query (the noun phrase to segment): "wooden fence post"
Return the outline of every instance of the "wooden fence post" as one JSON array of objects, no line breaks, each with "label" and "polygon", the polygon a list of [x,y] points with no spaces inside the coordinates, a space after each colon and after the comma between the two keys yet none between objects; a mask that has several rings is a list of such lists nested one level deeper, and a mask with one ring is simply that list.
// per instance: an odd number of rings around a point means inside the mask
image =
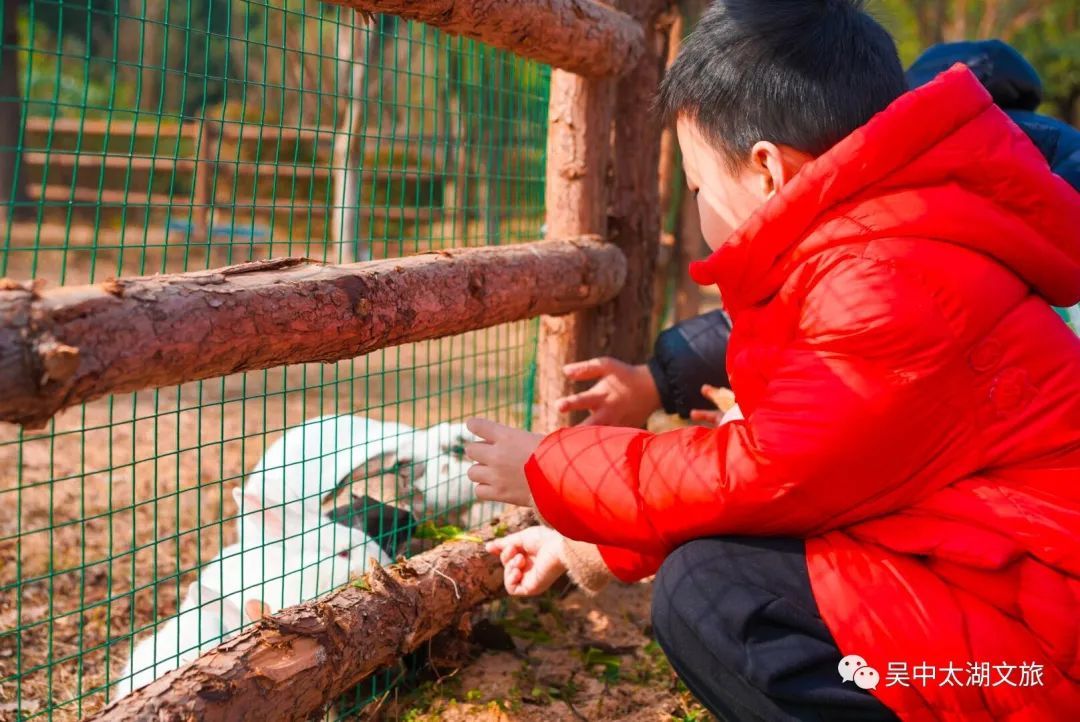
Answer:
[{"label": "wooden fence post", "polygon": [[[590,234],[606,237],[611,126],[614,107],[614,81],[592,80],[561,70],[553,70],[550,89],[546,194],[546,238],[554,239]],[[549,432],[567,423],[567,416],[557,412],[553,402],[574,388],[561,371],[565,363],[586,358],[605,349],[608,332],[603,327],[603,308],[595,308],[563,316],[542,317],[537,363],[538,387],[540,406],[536,423],[538,430]]]},{"label": "wooden fence post", "polygon": [[193,204],[190,226],[194,232],[197,242],[206,243],[209,256],[212,231],[213,211],[216,182],[216,159],[219,146],[220,135],[216,121],[204,118],[200,123],[196,141],[198,145],[195,161]]},{"label": "wooden fence post", "polygon": [[689,276],[688,270],[690,262],[701,258],[706,248],[702,234],[696,199],[689,193],[684,193],[681,201],[676,230],[675,257],[676,270],[675,275],[675,299],[673,321],[678,322],[699,314],[701,302],[701,288]]},{"label": "wooden fence post", "polygon": [[614,124],[613,155],[615,183],[612,192],[608,232],[611,239],[625,254],[627,261],[627,281],[621,293],[610,306],[610,312],[618,322],[618,333],[613,335],[609,354],[629,363],[641,363],[649,356],[652,340],[651,330],[653,287],[661,225],[658,173],[662,127],[653,108],[656,92],[666,64],[671,25],[676,15],[669,0],[620,0],[618,7],[642,23],[645,30],[645,49],[634,68],[617,82]]},{"label": "wooden fence post", "polygon": [[[658,176],[659,212],[662,228],[671,214],[673,199],[679,199],[683,194],[676,192],[683,183],[683,176],[678,160],[678,145],[674,126],[671,122],[663,129],[660,142]],[[681,259],[679,251],[679,234],[662,232],[657,255],[657,267],[654,276],[653,320],[651,335],[655,336],[662,328],[668,311],[667,296],[670,284],[678,271],[677,265]],[[670,26],[665,71],[674,61],[679,48],[683,31],[683,17],[681,12],[675,12],[673,21]]]},{"label": "wooden fence post", "polygon": [[658,165],[661,128],[652,111],[652,103],[664,67],[668,37],[670,0],[620,0],[615,6],[640,21],[645,30],[645,49],[631,71],[617,81],[591,81],[564,71],[553,71],[549,112],[547,191],[547,238],[599,233],[617,245],[628,259],[627,282],[614,302],[565,317],[543,318],[538,353],[538,385],[539,407],[535,428],[547,432],[575,421],[576,417],[558,413],[553,401],[575,389],[561,371],[564,364],[604,354],[635,362],[643,361],[649,349],[654,272],[660,228]]}]

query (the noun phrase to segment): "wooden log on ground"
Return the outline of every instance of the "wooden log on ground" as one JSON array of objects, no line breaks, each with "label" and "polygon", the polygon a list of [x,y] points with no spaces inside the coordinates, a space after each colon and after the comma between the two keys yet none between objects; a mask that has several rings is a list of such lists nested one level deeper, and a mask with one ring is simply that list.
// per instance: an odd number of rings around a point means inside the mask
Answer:
[{"label": "wooden log on ground", "polygon": [[[375,566],[360,583],[348,586],[320,599],[280,611],[189,664],[120,699],[87,719],[104,721],[155,720],[166,722],[197,719],[203,722],[269,722],[306,719],[365,678],[396,661],[459,620],[474,607],[503,594],[502,565],[477,542],[461,541],[447,543],[386,569]],[[512,532],[535,523],[531,510],[514,510],[478,532],[481,539],[492,539],[497,528]]]},{"label": "wooden log on ground", "polygon": [[250,263],[209,271],[111,280],[95,285],[42,290],[35,284],[0,279],[0,420],[32,426],[42,424],[61,409],[107,394],[165,386],[290,363],[338,361],[390,346],[451,335],[545,314],[566,313],[605,302],[619,292],[626,268],[620,251],[594,239],[580,239],[436,252],[406,258],[336,266],[295,258]]},{"label": "wooden log on ground", "polygon": [[[606,235],[611,125],[614,106],[614,81],[592,80],[568,72],[556,70],[552,74],[549,105],[546,197],[545,202],[548,237],[563,237],[584,234]],[[610,320],[593,310],[584,310],[564,316],[545,316],[541,322],[537,367],[539,405],[536,429],[549,432],[572,421],[571,416],[558,413],[553,401],[574,391],[575,385],[566,378],[562,370],[565,364],[588,358],[606,350],[612,331]]]},{"label": "wooden log on ground", "polygon": [[633,67],[643,50],[643,35],[640,25],[627,15],[593,0],[328,0],[365,13],[390,14],[427,24],[449,33],[469,37],[527,58],[588,77],[617,76]]}]

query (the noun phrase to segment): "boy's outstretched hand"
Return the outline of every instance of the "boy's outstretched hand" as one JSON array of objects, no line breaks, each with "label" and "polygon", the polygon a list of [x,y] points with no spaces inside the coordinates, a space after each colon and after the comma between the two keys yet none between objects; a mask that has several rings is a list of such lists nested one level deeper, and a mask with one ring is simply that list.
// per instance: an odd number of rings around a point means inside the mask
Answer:
[{"label": "boy's outstretched hand", "polygon": [[606,356],[566,365],[563,370],[565,375],[574,381],[598,380],[589,390],[559,399],[556,403],[559,413],[581,410],[586,410],[590,412],[583,424],[640,427],[646,422],[652,412],[661,407],[659,393],[651,373],[646,365],[631,365]]},{"label": "boy's outstretched hand", "polygon": [[515,596],[532,596],[546,591],[567,569],[563,555],[563,537],[555,530],[541,526],[534,526],[487,543],[486,548],[488,552],[499,555],[504,567],[504,584],[508,593]]},{"label": "boy's outstretched hand", "polygon": [[524,470],[525,464],[544,437],[541,435],[517,429],[488,420],[475,418],[467,420],[466,427],[483,441],[466,444],[465,451],[467,457],[477,462],[468,469],[468,478],[476,484],[476,497],[484,501],[498,501],[523,506],[531,506],[532,498]]},{"label": "boy's outstretched hand", "polygon": [[707,384],[702,386],[701,391],[702,395],[718,407],[714,410],[691,410],[690,420],[712,426],[722,425],[726,420],[741,419],[742,413],[738,411],[734,394],[729,388],[715,387]]}]

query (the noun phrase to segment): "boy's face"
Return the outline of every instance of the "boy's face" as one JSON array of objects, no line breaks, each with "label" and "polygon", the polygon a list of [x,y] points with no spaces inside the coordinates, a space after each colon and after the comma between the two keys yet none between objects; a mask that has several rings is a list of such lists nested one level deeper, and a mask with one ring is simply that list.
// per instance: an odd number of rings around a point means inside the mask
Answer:
[{"label": "boy's face", "polygon": [[789,181],[811,157],[787,147],[780,147],[765,141],[757,142],[744,163],[734,173],[729,167],[722,153],[712,147],[694,122],[684,117],[677,119],[676,128],[689,190],[695,194],[699,212],[702,232],[709,247],[715,250],[760,207]]}]

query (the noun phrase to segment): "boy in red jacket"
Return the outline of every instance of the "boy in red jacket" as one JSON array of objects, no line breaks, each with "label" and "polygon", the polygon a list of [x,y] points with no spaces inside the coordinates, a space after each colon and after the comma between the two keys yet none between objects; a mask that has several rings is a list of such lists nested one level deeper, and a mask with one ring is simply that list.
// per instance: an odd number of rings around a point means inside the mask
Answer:
[{"label": "boy in red jacket", "polygon": [[713,429],[689,428],[656,435],[629,428],[581,426],[541,437],[480,420],[470,425],[486,442],[468,447],[479,498],[534,505],[548,524],[496,541],[510,593],[536,594],[567,569],[587,588],[608,574],[628,582],[656,573],[653,619],[656,636],[687,686],[720,718],[735,720],[1074,720],[1080,716],[1080,341],[1050,308],[1080,301],[1080,196],[1064,182],[967,69],[959,66],[907,94],[892,39],[852,0],[717,0],[688,39],[662,87],[661,107],[676,120],[690,187],[696,194],[712,256],[690,269],[698,283],[717,283],[733,323],[726,365],[744,418]]}]

